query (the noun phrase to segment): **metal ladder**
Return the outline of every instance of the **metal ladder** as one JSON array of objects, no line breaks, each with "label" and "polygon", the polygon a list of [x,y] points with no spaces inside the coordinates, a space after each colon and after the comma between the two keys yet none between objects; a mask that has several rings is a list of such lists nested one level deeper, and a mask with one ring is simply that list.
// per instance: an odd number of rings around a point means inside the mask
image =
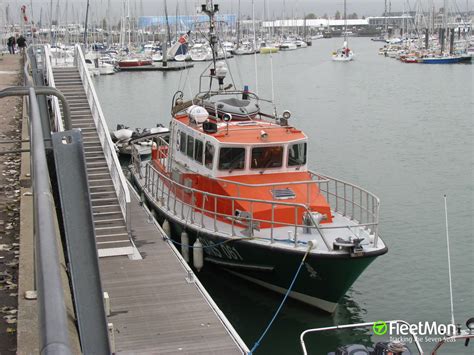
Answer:
[{"label": "metal ladder", "polygon": [[79,72],[76,67],[53,68],[54,79],[56,88],[64,94],[71,108],[71,121],[73,129],[80,129],[82,133],[91,202],[93,213],[94,226],[99,257],[133,254],[133,246],[130,240],[125,219],[121,210],[113,183],[102,148]]}]

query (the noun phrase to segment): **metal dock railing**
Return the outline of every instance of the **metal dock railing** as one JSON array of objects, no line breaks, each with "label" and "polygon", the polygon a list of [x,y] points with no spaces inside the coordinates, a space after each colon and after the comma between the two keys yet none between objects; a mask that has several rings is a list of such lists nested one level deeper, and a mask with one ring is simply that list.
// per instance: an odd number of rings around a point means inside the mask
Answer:
[{"label": "metal dock railing", "polygon": [[[47,46],[40,50],[30,51],[31,56],[42,56],[34,59],[40,66],[33,69],[46,82],[55,86],[60,92],[48,88],[37,91],[67,99],[62,103],[53,96],[48,98],[50,109],[50,119],[44,120],[34,105],[35,99],[34,93],[29,95],[33,105],[29,118],[35,122],[32,132],[49,131],[43,126],[50,123],[52,132],[51,148],[46,148],[46,155],[55,159],[49,163],[53,193],[59,195],[55,203],[60,205],[62,213],[59,230],[49,218],[42,218],[38,225],[41,243],[48,241],[41,228],[55,229],[49,237],[50,243],[61,230],[61,241],[65,255],[70,288],[59,284],[57,272],[44,273],[50,267],[57,268],[60,263],[57,254],[49,255],[41,244],[37,250],[38,260],[45,261],[36,267],[38,294],[39,322],[28,326],[35,327],[40,335],[42,353],[68,354],[72,352],[70,344],[78,340],[67,331],[66,322],[76,322],[77,333],[83,352],[89,353],[95,343],[102,348],[97,353],[107,353],[108,345],[112,353],[167,353],[172,352],[220,354],[248,354],[249,349],[217,306],[173,245],[165,238],[159,225],[141,204],[138,197],[124,177],[109,136],[106,123],[86,67],[81,47],[75,46],[76,66],[71,68],[56,68],[51,66],[50,53]],[[73,295],[75,319],[66,316],[64,310],[65,301],[60,295]],[[47,180],[47,164],[43,161],[43,172],[33,174],[34,183]],[[34,213],[49,213],[53,217],[54,206],[37,207]],[[81,216],[88,226],[81,227],[77,221]],[[36,187],[34,195],[43,191]],[[81,197],[81,190],[90,192]],[[44,129],[37,128],[40,121]],[[73,128],[65,132],[64,127]],[[81,205],[75,207],[74,200]]]}]

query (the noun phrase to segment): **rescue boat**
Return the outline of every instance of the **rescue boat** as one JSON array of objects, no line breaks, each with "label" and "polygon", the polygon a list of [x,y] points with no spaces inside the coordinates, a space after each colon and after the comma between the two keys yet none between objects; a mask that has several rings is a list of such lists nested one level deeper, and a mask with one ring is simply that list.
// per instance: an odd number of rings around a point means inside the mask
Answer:
[{"label": "rescue boat", "polygon": [[[235,275],[280,293],[286,293],[294,280],[289,296],[332,313],[339,301],[368,265],[379,256],[387,252],[387,248],[378,234],[379,200],[375,195],[356,185],[310,170],[309,141],[305,133],[293,125],[290,111],[265,113],[262,107],[268,102],[249,90],[236,90],[225,84],[227,69],[225,63],[213,61],[200,77],[199,91],[195,97],[185,101],[183,92],[179,91],[173,96],[169,138],[156,137],[151,160],[142,161],[139,152],[132,152],[132,175],[145,203],[153,210],[158,221],[164,225],[169,236],[180,248],[184,258],[198,270],[208,264],[217,265]],[[210,42],[215,44],[213,16],[210,16]],[[300,264],[304,265],[297,274]]]}]

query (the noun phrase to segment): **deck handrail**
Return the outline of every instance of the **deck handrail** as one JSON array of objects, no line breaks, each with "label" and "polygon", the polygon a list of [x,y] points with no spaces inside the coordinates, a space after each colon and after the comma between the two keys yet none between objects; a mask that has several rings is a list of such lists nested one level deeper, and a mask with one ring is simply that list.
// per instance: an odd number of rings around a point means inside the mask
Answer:
[{"label": "deck handrail", "polygon": [[[321,192],[326,198],[332,209],[342,215],[358,222],[358,226],[368,229],[370,233],[374,235],[374,246],[377,247],[379,237],[378,232],[380,201],[378,197],[372,193],[354,184],[316,172],[308,170],[308,173],[315,179],[306,181],[288,182],[284,182],[272,184],[250,184],[214,177],[207,176],[210,179],[228,184],[233,184],[237,186],[237,196],[240,196],[239,189],[240,186],[251,188],[259,188],[273,186],[279,186],[305,184],[308,186],[308,197],[310,194],[310,184],[317,183]],[[132,148],[132,164],[141,177],[141,159],[134,146]],[[169,143],[160,137],[157,141],[158,146],[164,145],[169,148]],[[329,229],[332,227],[318,226],[318,230],[321,234],[323,229]],[[167,162],[164,162],[163,166],[168,166]],[[308,213],[309,218],[312,219],[311,213]],[[167,161],[168,156],[162,158]],[[308,208],[310,200],[305,207]],[[313,223],[316,227],[318,223]]]},{"label": "deck handrail", "polygon": [[[51,48],[49,44],[44,46],[44,57],[46,73],[46,78],[50,87],[56,87],[53,73],[52,69],[51,56],[52,56],[50,48]],[[55,131],[59,132],[64,131],[64,125],[62,117],[58,98],[52,95],[52,107],[54,115]]]},{"label": "deck handrail", "polygon": [[[324,235],[324,231],[335,228],[331,226],[320,225],[315,221],[311,212],[306,204],[271,200],[264,200],[252,198],[218,195],[210,192],[195,189],[182,184],[175,181],[158,170],[152,164],[148,162],[145,167],[145,186],[151,191],[152,197],[164,204],[178,217],[184,219],[183,210],[185,205],[192,209],[211,216],[214,220],[214,229],[210,229],[204,226],[201,215],[201,227],[206,229],[213,233],[217,232],[216,222],[217,218],[228,219],[232,219],[232,231],[231,235],[234,235],[234,225],[247,222],[254,225],[257,223],[267,223],[271,225],[271,231],[270,242],[274,242],[273,233],[274,227],[289,226],[294,227],[294,244],[298,246],[297,229],[303,228],[315,229],[320,235],[328,250],[333,250],[332,246]],[[266,204],[271,206],[272,212],[272,219],[258,219],[253,216],[247,220],[240,221],[233,215],[217,212],[217,208],[211,209],[206,209],[204,205],[198,206],[194,202],[188,203],[177,197],[176,192],[178,189],[185,191],[192,196],[190,201],[194,201],[194,197],[198,194],[210,198],[214,198],[217,205],[217,200],[227,200],[232,202],[232,211],[236,210],[235,207],[235,201],[252,204]],[[294,223],[275,221],[273,212],[277,206],[293,207],[295,211],[295,218]],[[370,222],[364,223],[356,221],[355,225],[338,226],[349,228],[360,228],[369,229],[373,235],[376,228],[376,222]],[[297,209],[301,209],[310,219],[312,223],[310,225],[297,223]],[[181,216],[176,210],[177,200],[181,203]],[[195,222],[193,216],[190,216],[192,224]],[[138,164],[134,164],[132,168],[137,169]],[[176,191],[173,196],[172,191]],[[160,189],[160,180],[162,180]],[[167,189],[165,193],[165,185]]]},{"label": "deck handrail", "polygon": [[110,173],[119,202],[121,210],[127,225],[127,229],[130,233],[130,194],[128,186],[115,150],[115,147],[110,137],[108,127],[89,73],[80,44],[75,44],[75,63],[77,66],[89,104],[103,150],[104,154]]},{"label": "deck handrail", "polygon": [[[311,218],[311,214],[306,204],[301,204],[288,202],[239,197],[220,195],[188,187],[173,180],[159,171],[147,162],[145,177],[145,187],[150,185],[149,179],[152,175],[149,169],[153,170],[152,184],[154,184],[154,176],[157,175],[169,184],[167,198],[167,202],[168,210],[172,208],[175,215],[179,216],[176,210],[176,203],[178,199],[176,193],[174,195],[174,201],[170,201],[171,197],[171,189],[176,192],[177,188],[188,191],[193,196],[200,194],[207,198],[211,197],[217,199],[232,201],[233,209],[235,211],[235,201],[246,202],[252,204],[256,203],[272,205],[272,211],[277,206],[293,207],[296,213],[298,207],[307,212]],[[202,227],[212,232],[216,232],[216,225],[214,222],[214,230],[205,228],[202,219],[204,214],[211,214],[216,222],[217,217],[226,218],[233,217],[232,224],[232,235],[234,235],[234,227],[235,223],[243,223],[248,222],[255,225],[255,222],[270,223],[272,232],[275,226],[291,226],[295,228],[294,241],[295,245],[298,245],[296,229],[301,228],[313,228],[318,230],[328,250],[332,249],[331,245],[327,240],[321,230],[323,228],[315,223],[312,226],[302,225],[297,222],[295,217],[295,223],[286,223],[273,220],[263,220],[252,217],[248,220],[236,221],[235,216],[228,215],[207,209],[203,206],[199,206],[194,203],[190,204],[180,199],[180,203],[201,212],[201,227]],[[163,181],[161,191],[162,199],[164,198],[165,192]],[[274,243],[273,232],[271,234],[271,243]],[[194,219],[191,215],[191,223],[194,223]],[[191,198],[192,202],[195,199]],[[172,203],[173,207],[170,207]]]},{"label": "deck handrail", "polygon": [[329,181],[320,185],[321,193],[326,195],[326,198],[331,207],[332,205],[335,211],[345,216],[357,221],[362,224],[367,224],[367,227],[374,236],[374,246],[377,247],[379,237],[378,230],[380,203],[380,199],[374,194],[354,184],[346,182],[342,180],[318,173],[317,175],[325,178]]}]

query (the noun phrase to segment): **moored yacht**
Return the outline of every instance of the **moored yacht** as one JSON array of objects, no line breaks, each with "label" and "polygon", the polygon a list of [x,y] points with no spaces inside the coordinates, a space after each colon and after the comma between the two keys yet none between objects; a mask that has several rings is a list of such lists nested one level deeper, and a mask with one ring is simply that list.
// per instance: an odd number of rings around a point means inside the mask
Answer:
[{"label": "moored yacht", "polygon": [[[173,96],[169,139],[157,138],[151,161],[142,161],[138,153],[132,154],[132,170],[135,183],[171,239],[180,245],[183,257],[199,270],[207,264],[214,264],[240,277],[280,293],[286,293],[294,280],[289,296],[332,313],[342,297],[367,266],[379,256],[388,251],[378,234],[379,199],[374,195],[358,186],[309,170],[308,140],[306,134],[291,124],[291,112],[285,111],[281,114],[264,112],[265,101],[247,89],[237,90],[224,82],[228,70],[224,62],[213,61],[200,77],[199,92],[187,101],[180,90]],[[210,17],[211,48],[215,52],[214,17],[215,6],[205,8]]]}]

